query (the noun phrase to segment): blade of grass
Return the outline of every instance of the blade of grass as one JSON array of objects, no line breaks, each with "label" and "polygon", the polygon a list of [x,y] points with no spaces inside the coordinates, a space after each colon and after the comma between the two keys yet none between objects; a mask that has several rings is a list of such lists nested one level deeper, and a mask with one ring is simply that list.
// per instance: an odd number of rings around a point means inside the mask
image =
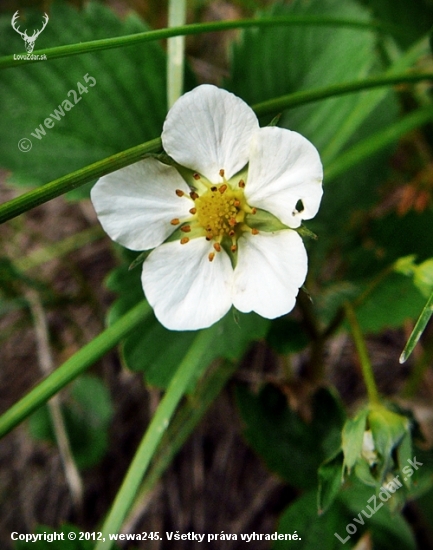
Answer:
[{"label": "blade of grass", "polygon": [[142,503],[152,491],[158,481],[209,408],[236,370],[238,365],[229,361],[222,361],[213,365],[200,380],[193,393],[180,406],[164,436],[158,449],[153,458],[152,463],[144,479],[134,505],[124,522],[126,526],[132,519]]},{"label": "blade of grass", "polygon": [[[127,150],[111,157],[104,159],[58,179],[9,201],[0,206],[0,224],[13,218],[31,209],[99,177],[137,161],[144,157],[146,153],[157,152],[161,147],[160,137]],[[252,107],[258,116],[272,114],[287,109],[328,98],[373,88],[405,83],[414,83],[426,80],[433,80],[433,73],[403,73],[403,74],[375,77],[344,84],[340,84],[318,89],[293,93],[263,102]]]},{"label": "blade of grass", "polygon": [[[153,30],[126,36],[97,40],[38,50],[33,51],[35,55],[44,56],[49,60],[86,53],[129,46],[150,41],[166,39],[171,37],[192,35],[213,32],[253,27],[259,28],[290,25],[349,27],[356,29],[370,31],[391,32],[404,34],[408,32],[404,28],[375,21],[363,21],[315,16],[295,16],[282,16],[266,17],[255,19],[245,19],[191,24],[177,27]],[[37,60],[15,59],[16,55],[11,55],[0,58],[0,69],[37,62]]]},{"label": "blade of grass", "polygon": [[111,509],[102,527],[102,539],[97,544],[94,550],[107,550],[113,545],[108,534],[112,533],[118,533],[125,518],[132,505],[144,475],[170,421],[181,399],[186,391],[197,370],[201,368],[202,359],[215,337],[214,331],[206,330],[198,333],[189,350],[180,364],[165,393],[137,450],[120,489],[117,494]]},{"label": "blade of grass", "polygon": [[399,360],[400,363],[404,363],[408,358],[412,352],[419,340],[426,327],[428,322],[433,314],[433,292],[432,292],[418,319],[412,332],[400,357]]},{"label": "blade of grass", "polygon": [[26,418],[35,410],[93,364],[108,351],[114,347],[121,339],[141,323],[152,311],[147,302],[143,301],[137,305],[81,349],[41,382],[25,396],[6,411],[0,418],[0,437],[5,435]]}]

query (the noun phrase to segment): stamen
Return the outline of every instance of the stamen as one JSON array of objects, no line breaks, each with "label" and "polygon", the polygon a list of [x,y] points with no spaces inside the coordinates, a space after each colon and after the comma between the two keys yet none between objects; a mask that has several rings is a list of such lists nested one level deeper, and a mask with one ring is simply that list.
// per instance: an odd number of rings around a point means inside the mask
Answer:
[{"label": "stamen", "polygon": [[212,192],[216,192],[217,190],[217,186],[212,186],[211,189]]},{"label": "stamen", "polygon": [[241,179],[238,184],[240,188],[244,188],[245,186],[245,181],[242,179]]},{"label": "stamen", "polygon": [[190,209],[189,212],[194,215],[195,213],[196,215],[197,209],[194,207]]},{"label": "stamen", "polygon": [[177,218],[173,218],[175,219],[172,219],[170,223],[172,224],[170,225],[178,225],[180,222],[181,221]]},{"label": "stamen", "polygon": [[189,225],[185,225],[180,228],[181,231],[186,233],[191,231],[191,226]]},{"label": "stamen", "polygon": [[184,196],[185,193],[183,193],[185,192],[179,189],[175,189],[177,190],[175,192],[178,197],[180,197]]},{"label": "stamen", "polygon": [[235,218],[230,218],[228,223],[229,223],[230,226],[234,227],[236,224],[237,223]]},{"label": "stamen", "polygon": [[232,237],[235,235],[235,231],[234,230],[230,230],[229,232],[229,236]]},{"label": "stamen", "polygon": [[216,253],[212,252],[210,253],[209,253],[208,257],[209,261],[211,261],[212,262],[215,256],[215,254]]},{"label": "stamen", "polygon": [[221,177],[224,177],[225,172],[224,169],[220,169],[219,174]]},{"label": "stamen", "polygon": [[190,193],[190,197],[194,200],[198,199],[199,197],[199,196],[195,191],[191,191]]},{"label": "stamen", "polygon": [[255,235],[259,234],[259,230],[255,228],[254,227],[251,231],[252,234]]},{"label": "stamen", "polygon": [[199,180],[200,178],[200,174],[196,173],[195,174],[194,172],[193,177],[195,180]]},{"label": "stamen", "polygon": [[182,245],[188,243],[190,239],[187,237],[183,237],[180,241],[180,242]]},{"label": "stamen", "polygon": [[232,244],[230,248],[233,253],[236,252],[237,248],[237,245],[236,244]]},{"label": "stamen", "polygon": [[254,207],[253,207],[251,212],[253,215],[257,213],[257,209]]},{"label": "stamen", "polygon": [[237,199],[235,199],[233,204],[234,204],[235,207],[239,207],[240,205],[240,201]]},{"label": "stamen", "polygon": [[213,245],[214,249],[218,252],[222,251],[221,250],[221,246],[220,243],[216,242]]},{"label": "stamen", "polygon": [[219,190],[222,195],[227,189],[227,186],[228,185],[224,184],[220,186]]}]

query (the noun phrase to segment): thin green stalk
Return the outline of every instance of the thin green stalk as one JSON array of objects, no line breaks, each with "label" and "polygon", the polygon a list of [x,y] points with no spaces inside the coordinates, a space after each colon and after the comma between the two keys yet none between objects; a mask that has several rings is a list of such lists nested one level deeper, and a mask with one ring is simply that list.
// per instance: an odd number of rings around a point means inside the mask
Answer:
[{"label": "thin green stalk", "polygon": [[[185,36],[181,35],[168,39],[167,66],[167,101],[169,109],[182,94],[183,90],[184,62]],[[186,20],[186,0],[169,0],[168,21],[169,28],[174,28],[185,25]]]},{"label": "thin green stalk", "polygon": [[156,152],[161,149],[161,139],[157,138],[129,149],[87,166],[26,193],[24,193],[18,197],[7,202],[0,206],[0,224],[13,218],[33,208],[83,185],[101,176],[138,161],[147,153]]},{"label": "thin green stalk", "polygon": [[198,370],[201,368],[202,359],[215,336],[213,331],[207,330],[198,333],[191,347],[179,366],[168,387],[166,392],[159,405],[138,448],[120,489],[117,494],[108,516],[102,528],[102,540],[97,543],[95,550],[107,550],[113,545],[109,538],[109,534],[118,533],[127,514],[133,502],[144,475],[170,421],[180,401]]},{"label": "thin green stalk", "polygon": [[379,403],[379,395],[375,381],[372,366],[368,354],[366,346],[361,329],[355,314],[353,307],[347,300],[344,305],[346,316],[350,326],[360,362],[363,376],[367,389],[368,397],[371,404]]},{"label": "thin green stalk", "polygon": [[[147,153],[156,152],[162,147],[160,137],[150,141],[108,158],[95,163],[24,194],[0,206],[0,224],[52,199],[89,182],[96,178],[139,160]],[[287,109],[328,98],[378,87],[404,83],[413,83],[425,80],[433,80],[433,73],[406,73],[398,75],[393,75],[371,78],[344,84],[340,84],[314,90],[298,92],[263,102],[252,107],[258,116],[262,116],[275,113]]]},{"label": "thin green stalk", "polygon": [[[312,26],[348,27],[361,30],[399,33],[406,34],[407,32],[404,28],[375,21],[362,21],[340,18],[334,18],[315,16],[292,16],[278,16],[255,19],[233,20],[191,24],[177,27],[154,30],[125,36],[84,42],[80,43],[37,50],[33,53],[41,56],[45,55],[48,60],[115,48],[125,47],[150,41],[160,40],[178,36],[183,36],[245,28],[254,27],[260,28],[291,25],[300,26]],[[10,55],[0,58],[0,69],[37,62],[36,60],[14,59],[14,55]]]},{"label": "thin green stalk", "polygon": [[92,365],[123,338],[141,323],[152,311],[147,302],[143,301],[137,305],[81,349],[41,382],[25,396],[6,411],[0,418],[0,438],[6,434],[70,382]]},{"label": "thin green stalk", "polygon": [[301,91],[286,95],[263,102],[253,107],[257,115],[260,116],[280,112],[286,109],[329,98],[365,90],[406,83],[415,83],[424,80],[433,80],[433,73],[429,72],[407,72],[405,73],[384,75],[371,77],[347,83],[337,84],[322,88],[306,91]]}]

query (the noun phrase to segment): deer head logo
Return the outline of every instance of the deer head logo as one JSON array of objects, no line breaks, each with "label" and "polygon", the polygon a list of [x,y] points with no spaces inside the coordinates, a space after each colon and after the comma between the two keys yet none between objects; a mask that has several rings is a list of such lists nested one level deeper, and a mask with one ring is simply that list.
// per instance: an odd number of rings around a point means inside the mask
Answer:
[{"label": "deer head logo", "polygon": [[17,10],[13,16],[11,22],[12,26],[17,33],[20,34],[24,41],[26,50],[28,53],[32,53],[34,48],[35,42],[41,32],[43,31],[47,24],[49,19],[48,15],[45,12],[44,16],[44,20],[42,28],[38,32],[37,30],[33,31],[33,35],[29,37],[27,34],[27,29],[23,32],[19,31],[19,26],[16,26],[16,22],[19,16],[19,11]]}]

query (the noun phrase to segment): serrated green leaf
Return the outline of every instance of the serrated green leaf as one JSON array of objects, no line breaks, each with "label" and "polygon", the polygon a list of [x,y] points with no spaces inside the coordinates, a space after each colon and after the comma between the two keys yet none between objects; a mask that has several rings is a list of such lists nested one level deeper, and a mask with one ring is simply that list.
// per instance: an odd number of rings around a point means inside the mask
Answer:
[{"label": "serrated green leaf", "polygon": [[[51,60],[3,72],[0,84],[0,155],[3,167],[12,170],[11,181],[18,184],[39,185],[130,147],[153,138],[160,133],[166,112],[166,91],[164,67],[165,55],[159,43],[155,42],[127,48],[97,52],[71,58]],[[68,4],[54,3],[51,10],[49,23],[38,39],[38,47],[54,46],[145,31],[147,27],[136,15],[130,15],[123,22],[107,7],[97,2],[89,2],[81,12]],[[10,17],[2,17],[1,27],[5,30],[0,35],[0,54],[18,53],[24,44],[10,25]],[[26,154],[18,149],[18,142],[23,138],[31,139],[33,147]],[[55,109],[59,112],[64,100],[72,101],[73,108],[56,116]],[[96,80],[92,87],[86,82],[85,75]],[[43,124],[49,117],[54,125],[49,129]],[[79,83],[87,88],[87,92],[80,94]],[[83,196],[83,188],[75,191],[75,196]]]}]

